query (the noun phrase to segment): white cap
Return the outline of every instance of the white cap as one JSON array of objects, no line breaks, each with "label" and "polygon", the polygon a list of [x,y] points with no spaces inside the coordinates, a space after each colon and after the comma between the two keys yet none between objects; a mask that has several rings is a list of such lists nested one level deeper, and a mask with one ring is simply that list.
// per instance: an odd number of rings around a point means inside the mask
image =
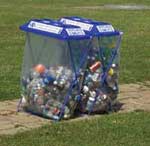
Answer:
[{"label": "white cap", "polygon": [[116,63],[115,65],[113,62],[112,67],[116,67]]},{"label": "white cap", "polygon": [[117,90],[117,87],[115,86],[114,85],[113,90]]},{"label": "white cap", "polygon": [[88,86],[84,86],[83,89],[84,93],[87,93],[89,90]]},{"label": "white cap", "polygon": [[96,96],[96,92],[95,91],[91,91],[90,93],[92,97],[95,97]]},{"label": "white cap", "polygon": [[104,101],[106,98],[107,100],[107,95],[105,93],[103,96]]},{"label": "white cap", "polygon": [[24,105],[26,102],[26,100],[23,94],[22,97],[21,101]]},{"label": "white cap", "polygon": [[59,84],[58,83],[56,80],[52,83],[55,85]]},{"label": "white cap", "polygon": [[91,101],[93,101],[96,100],[92,97],[89,97],[90,102]]}]

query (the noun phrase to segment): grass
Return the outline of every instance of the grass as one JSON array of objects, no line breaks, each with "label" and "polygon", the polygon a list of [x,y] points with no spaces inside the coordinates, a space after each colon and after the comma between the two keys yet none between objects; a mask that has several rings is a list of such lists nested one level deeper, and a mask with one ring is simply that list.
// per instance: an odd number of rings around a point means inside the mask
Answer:
[{"label": "grass", "polygon": [[1,136],[0,139],[0,146],[149,146],[150,142],[150,138],[149,140],[150,134],[150,125],[149,127],[150,119],[150,113],[142,112],[133,112],[135,113],[121,114],[113,114],[108,116],[94,117],[84,120],[68,122],[52,123],[51,127],[47,125],[41,128],[32,130],[32,131],[14,135],[15,136]]},{"label": "grass", "polygon": [[[13,2],[8,0],[1,0],[0,3],[0,38],[0,82],[0,100],[2,100],[18,98],[20,94],[19,90],[21,65],[22,65],[23,51],[25,39],[24,34],[17,28],[22,24],[33,18],[51,18],[56,19],[65,16],[76,15],[103,21],[107,21],[112,23],[115,27],[123,31],[124,35],[122,43],[121,56],[120,83],[142,82],[150,80],[150,57],[149,48],[150,44],[149,39],[150,34],[149,30],[150,18],[150,11],[148,10],[133,11],[121,10],[98,10],[76,9],[72,7],[79,6],[100,5],[111,3],[113,2],[110,0],[106,2],[104,0],[98,1],[99,0],[94,1],[90,0],[84,1],[85,0],[78,1],[74,1],[56,0],[58,1],[51,0],[47,0],[43,1],[39,0],[35,1],[30,0],[24,1],[20,0],[14,0]],[[136,0],[132,3],[128,0],[120,2],[120,0],[114,0],[113,3],[120,4],[126,3],[137,4],[145,4],[150,5],[150,3],[148,0],[143,2]]]},{"label": "grass", "polygon": [[[43,0],[35,0],[37,1],[29,0],[24,1],[22,0],[1,0],[0,3],[0,66],[0,100],[2,100],[18,98],[20,94],[19,90],[20,74],[23,54],[24,42],[25,41],[24,34],[17,28],[22,24],[33,18],[51,18],[56,19],[65,16],[77,15],[98,20],[111,22],[115,27],[123,31],[124,33],[121,50],[121,58],[120,81],[122,83],[129,83],[142,82],[150,80],[150,50],[149,52],[150,43],[149,39],[150,33],[149,29],[150,21],[150,11],[148,10],[133,11],[121,10],[96,10],[78,9],[72,8],[78,6],[91,6],[109,4],[141,4],[150,5],[150,1],[148,0],[141,1],[141,0],[119,0],[95,0],[79,0],[81,1],[73,0]],[[0,136],[0,146],[55,146],[105,146],[150,146],[149,136],[150,138],[150,113],[142,112],[132,112],[134,113],[122,114],[113,114],[108,116],[106,115],[101,117],[78,121],[70,122],[53,123],[51,126],[45,126],[39,129],[36,129],[32,131],[19,134],[12,136]]]}]

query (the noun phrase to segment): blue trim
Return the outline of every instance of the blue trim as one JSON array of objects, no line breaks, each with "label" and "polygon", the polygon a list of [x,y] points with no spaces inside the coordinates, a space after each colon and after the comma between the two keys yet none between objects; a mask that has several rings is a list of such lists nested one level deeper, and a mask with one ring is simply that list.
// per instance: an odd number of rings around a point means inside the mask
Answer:
[{"label": "blue trim", "polygon": [[71,96],[72,90],[73,89],[75,82],[76,84],[76,80],[73,80],[71,83],[71,84],[67,93],[65,97],[64,102],[61,109],[59,117],[59,119],[62,119],[64,115],[64,113],[65,107],[69,99],[70,94]]},{"label": "blue trim", "polygon": [[[64,18],[69,19],[74,21],[86,23],[84,24],[92,24],[97,25],[95,24],[99,25],[98,24],[102,25],[106,25],[111,23],[104,22],[96,21],[92,19],[85,18],[76,16],[73,16],[69,17],[61,17]],[[60,17],[59,21],[61,19]]]},{"label": "blue trim", "polygon": [[119,35],[120,33],[120,31],[116,30],[112,31],[100,32],[99,31],[97,27],[97,26],[101,26],[108,25],[113,26],[109,23],[105,22],[101,22],[90,19],[80,17],[76,16],[71,16],[73,17],[63,17],[58,20],[60,22],[64,24],[67,24],[66,21],[61,21],[64,19],[70,20],[75,23],[70,25],[78,26],[77,23],[77,22],[81,23],[79,22],[86,24],[84,25],[89,24],[94,26],[90,29],[92,30],[87,30],[83,29],[86,33],[93,37],[95,36],[99,37],[97,36],[108,36]]},{"label": "blue trim", "polygon": [[68,42],[68,46],[70,54],[71,62],[72,69],[73,69],[75,74],[75,78],[72,82],[68,91],[67,95],[65,97],[64,102],[61,109],[60,113],[60,117],[59,115],[60,119],[63,117],[66,104],[68,103],[69,97],[71,95],[73,87],[74,87],[74,83],[75,85],[76,83],[79,91],[79,86],[77,83],[77,74],[75,65],[72,52],[72,49],[69,40]]},{"label": "blue trim", "polygon": [[120,32],[116,30],[113,32],[108,32],[102,33],[98,32],[93,35],[94,36],[98,36],[96,37],[103,36],[109,36],[120,35]]},{"label": "blue trim", "polygon": [[117,54],[117,52],[119,48],[121,40],[122,35],[119,35],[118,42],[117,40],[116,48],[112,53],[112,57],[111,57],[108,65],[105,72],[104,73],[103,77],[102,78],[102,82],[101,80],[102,84],[103,84],[107,76],[107,74],[111,66],[113,61],[115,58]]},{"label": "blue trim", "polygon": [[[121,35],[120,34],[116,45],[116,49],[112,52],[112,56],[108,65],[105,72],[104,73],[102,77],[102,80],[100,81],[103,87],[106,78],[107,76],[107,74],[112,64],[113,60],[114,60],[116,55],[117,55],[117,52],[119,48],[121,40],[122,34]],[[98,94],[99,94],[99,90],[97,91],[96,92],[96,96],[93,98],[95,99],[89,111],[89,115],[93,110],[93,108],[97,100]]]},{"label": "blue trim", "polygon": [[[69,98],[70,94],[71,95],[73,87],[74,87],[75,84],[77,87],[79,99],[76,101],[74,102],[79,102],[81,98],[80,93],[81,90],[80,87],[78,80],[78,75],[79,69],[83,66],[85,59],[86,55],[87,56],[89,46],[87,49],[86,48],[86,52],[84,56],[80,61],[80,64],[78,69],[76,69],[73,57],[72,50],[69,40],[68,42],[68,46],[70,51],[71,63],[73,69],[75,74],[75,79],[72,81],[70,86],[68,92],[65,97],[64,102],[61,109],[59,119],[63,118],[65,107],[68,102]],[[88,46],[90,45],[91,41],[90,40]],[[82,53],[83,55],[83,52]]]},{"label": "blue trim", "polygon": [[[69,35],[67,31],[67,29],[80,29],[80,27],[69,25],[64,25],[61,23],[55,20],[47,19],[33,19],[31,20],[27,23],[24,24],[19,27],[22,30],[26,32],[31,32],[36,34],[54,38],[64,40],[70,40],[75,39],[73,40],[85,39],[89,39],[90,37],[89,35],[82,30],[80,30],[84,32],[84,34],[80,34],[79,36],[79,34]],[[31,22],[39,23],[43,25],[52,26],[62,28],[62,31],[59,33],[55,33],[45,30],[36,29],[35,27],[29,27],[29,26]]]},{"label": "blue trim", "polygon": [[82,52],[83,54],[83,56],[81,56],[80,61],[81,62],[79,68],[77,69],[80,69],[83,65],[85,62],[85,61],[87,58],[89,50],[89,45],[91,44],[91,40],[90,40],[88,45],[87,46],[86,52]]}]

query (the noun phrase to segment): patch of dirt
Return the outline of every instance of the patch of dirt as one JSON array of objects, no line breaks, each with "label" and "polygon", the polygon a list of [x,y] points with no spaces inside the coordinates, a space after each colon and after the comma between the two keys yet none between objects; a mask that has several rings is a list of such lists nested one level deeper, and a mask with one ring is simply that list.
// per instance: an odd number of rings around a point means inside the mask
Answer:
[{"label": "patch of dirt", "polygon": [[150,6],[142,5],[120,5],[110,4],[106,4],[108,5],[94,6],[87,6],[75,7],[73,8],[79,9],[83,9],[94,10],[99,9],[103,10],[103,9],[118,10],[150,10]]},{"label": "patch of dirt", "polygon": [[47,119],[44,119],[40,117],[23,112],[17,112],[16,109],[18,102],[18,100],[11,100],[13,101],[8,101],[0,102],[0,135],[10,134],[14,134],[18,132],[23,132],[21,131],[29,130],[33,128],[37,128],[43,125],[44,124],[49,123],[51,122]]},{"label": "patch of dirt", "polygon": [[[18,100],[11,100],[13,101],[8,101],[0,102],[0,135],[14,134],[18,132],[22,132],[26,130],[29,130],[33,128],[37,128],[45,124],[51,124],[51,121],[47,119],[42,118],[28,113],[20,112],[16,112],[16,108],[18,103]],[[147,86],[145,86],[142,84],[128,84],[120,85],[120,91],[116,108],[119,108],[118,112],[120,113],[124,112],[139,111],[150,111],[150,82],[146,82],[145,85]],[[84,118],[78,118],[80,119],[89,118],[88,116],[84,116]],[[71,121],[74,120],[73,118]]]},{"label": "patch of dirt", "polygon": [[150,88],[141,84],[142,85],[138,84],[127,84],[125,85],[121,85],[120,88],[120,93],[118,99],[119,102],[122,103],[122,106],[120,110],[118,111],[121,112],[137,111],[139,110],[146,111],[150,111]]}]

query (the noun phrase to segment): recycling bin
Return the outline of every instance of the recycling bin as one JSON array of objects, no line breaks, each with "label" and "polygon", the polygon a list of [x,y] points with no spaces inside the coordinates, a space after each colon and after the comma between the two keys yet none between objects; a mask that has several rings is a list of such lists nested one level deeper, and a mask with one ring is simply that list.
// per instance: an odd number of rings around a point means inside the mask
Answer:
[{"label": "recycling bin", "polygon": [[26,33],[26,39],[22,69],[21,80],[21,99],[18,108],[22,108],[27,111],[44,117],[49,118],[56,120],[65,119],[70,118],[74,113],[77,104],[81,97],[80,92],[82,87],[83,77],[84,71],[86,67],[86,57],[88,52],[88,48],[90,36],[85,33],[80,27],[68,25],[64,25],[56,21],[48,19],[33,19],[19,27]]},{"label": "recycling bin", "polygon": [[64,17],[58,20],[62,23],[70,25],[78,26],[83,30],[87,32],[92,38],[90,43],[89,48],[87,59],[87,61],[86,72],[85,70],[83,85],[81,90],[82,96],[81,104],[80,104],[79,108],[81,112],[89,112],[87,113],[96,112],[108,112],[112,109],[112,105],[115,100],[117,97],[119,88],[118,84],[119,72],[119,65],[120,53],[119,46],[120,48],[121,38],[123,33],[119,31],[114,29],[112,25],[110,23],[95,21],[95,20],[78,17],[74,16],[75,17]]}]

